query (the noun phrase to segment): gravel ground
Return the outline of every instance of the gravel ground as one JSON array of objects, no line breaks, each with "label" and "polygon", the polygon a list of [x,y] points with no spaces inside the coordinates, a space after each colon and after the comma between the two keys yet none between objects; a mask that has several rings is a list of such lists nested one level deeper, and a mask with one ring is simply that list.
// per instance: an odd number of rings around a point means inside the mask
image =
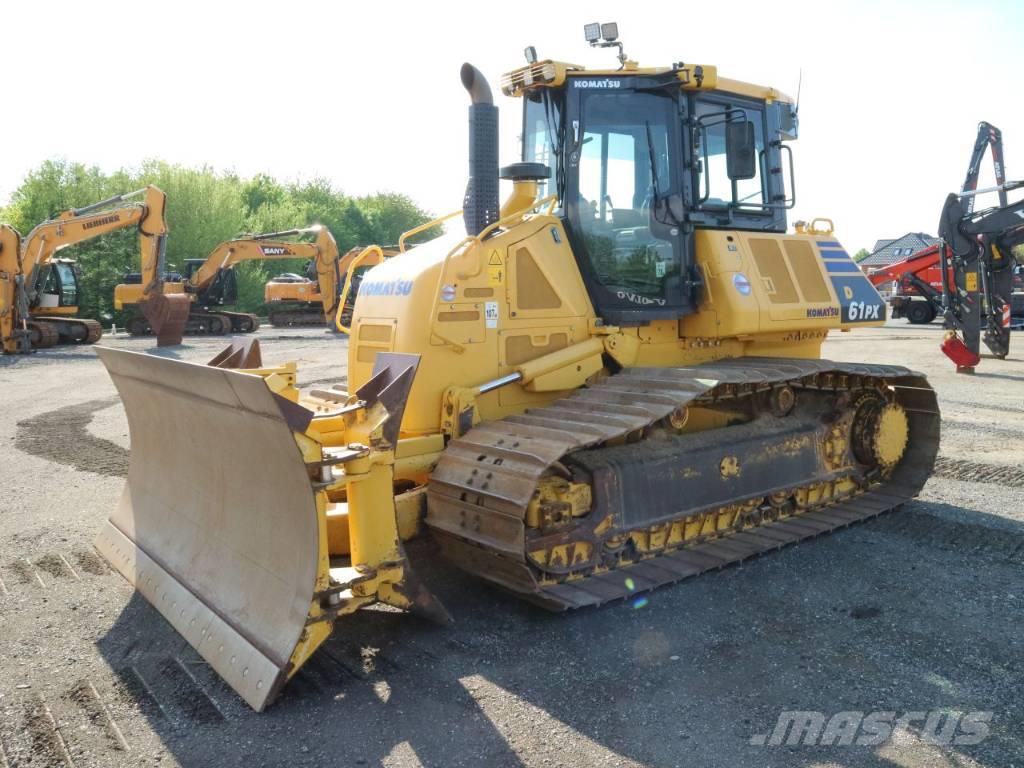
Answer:
[{"label": "gravel ground", "polygon": [[[66,348],[0,361],[0,768],[20,766],[580,766],[1024,766],[1024,656],[1020,632],[1024,592],[1024,354],[983,362],[975,377],[957,376],[938,350],[939,326],[911,327],[901,322],[830,337],[827,358],[902,364],[928,373],[945,414],[940,466],[920,497],[894,514],[654,593],[642,609],[624,603],[554,617],[466,577],[441,561],[429,539],[409,547],[416,569],[454,615],[455,623],[444,629],[396,612],[369,609],[347,619],[267,713],[254,714],[221,682],[159,616],[93,553],[90,543],[121,491],[127,460],[127,426],[113,387],[92,350]],[[934,713],[930,726],[923,714],[879,745],[771,745],[780,712],[819,711],[826,719],[842,712]],[[265,360],[298,359],[302,385],[343,381],[346,342],[317,330],[282,331],[260,331]],[[986,738],[975,744],[932,743],[959,712],[991,712]],[[211,358],[223,342],[194,339],[171,354],[199,362]],[[146,350],[147,342],[117,337],[108,344]]]}]

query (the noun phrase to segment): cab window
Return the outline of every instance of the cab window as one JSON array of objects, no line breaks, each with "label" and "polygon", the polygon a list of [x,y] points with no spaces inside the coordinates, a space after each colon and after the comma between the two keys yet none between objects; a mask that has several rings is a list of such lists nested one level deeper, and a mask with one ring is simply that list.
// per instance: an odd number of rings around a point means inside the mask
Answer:
[{"label": "cab window", "polygon": [[584,96],[581,124],[571,127],[577,133],[578,169],[578,189],[572,208],[591,268],[604,287],[635,304],[665,304],[679,273],[672,242],[653,214],[659,202],[670,193],[674,170],[674,153],[670,153],[670,126],[673,114],[671,100],[654,94],[627,92],[619,94],[602,93]]},{"label": "cab window", "polygon": [[77,301],[77,281],[75,271],[69,264],[58,262],[56,265],[56,270],[59,275],[60,287],[60,302],[61,306],[74,306]]},{"label": "cab window", "polygon": [[[747,208],[759,208],[765,206],[766,198],[764,179],[765,157],[765,133],[763,109],[743,103],[718,100],[713,101],[698,99],[695,106],[695,122],[694,139],[697,174],[697,197],[702,208],[742,207]],[[728,178],[726,162],[726,122],[749,119],[753,124],[756,148],[758,159],[756,176],[751,179],[732,181]]]}]

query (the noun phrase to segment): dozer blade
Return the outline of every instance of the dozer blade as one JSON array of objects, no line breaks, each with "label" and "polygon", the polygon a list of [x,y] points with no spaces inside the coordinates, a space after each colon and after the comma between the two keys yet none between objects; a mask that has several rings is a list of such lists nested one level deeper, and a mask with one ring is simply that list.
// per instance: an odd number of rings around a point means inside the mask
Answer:
[{"label": "dozer blade", "polygon": [[254,709],[261,710],[285,683],[299,655],[303,662],[330,629],[310,639],[306,618],[317,609],[318,572],[326,566],[325,535],[307,468],[282,409],[282,399],[271,392],[260,376],[114,349],[97,348],[118,390],[128,416],[131,444],[129,476],[120,501],[98,538],[96,547]]},{"label": "dozer blade", "polygon": [[190,312],[192,302],[190,296],[183,294],[155,294],[140,303],[141,310],[157,338],[158,347],[177,345],[182,343],[185,329]]}]

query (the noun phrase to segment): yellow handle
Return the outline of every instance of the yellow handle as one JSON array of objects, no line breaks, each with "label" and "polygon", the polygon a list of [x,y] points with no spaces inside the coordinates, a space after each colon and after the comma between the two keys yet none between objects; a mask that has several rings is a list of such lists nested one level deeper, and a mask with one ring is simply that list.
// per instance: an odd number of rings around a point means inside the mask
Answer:
[{"label": "yellow handle", "polygon": [[[820,235],[830,235],[834,233],[835,229],[833,221],[829,218],[823,217],[817,217],[812,219],[808,227],[810,233]],[[825,227],[818,228],[819,222],[826,223]]]},{"label": "yellow handle", "polygon": [[398,246],[400,254],[405,252],[405,242],[408,238],[427,230],[449,219],[463,214],[463,209],[458,210],[418,226],[405,232],[400,236]]},{"label": "yellow handle", "polygon": [[350,328],[343,325],[342,316],[351,289],[352,277],[356,270],[366,258],[372,254],[376,253],[382,262],[385,258],[383,251],[378,245],[372,245],[367,247],[357,255],[351,263],[347,272],[345,282],[340,296],[335,318],[335,325],[338,330],[346,334],[350,334]]}]

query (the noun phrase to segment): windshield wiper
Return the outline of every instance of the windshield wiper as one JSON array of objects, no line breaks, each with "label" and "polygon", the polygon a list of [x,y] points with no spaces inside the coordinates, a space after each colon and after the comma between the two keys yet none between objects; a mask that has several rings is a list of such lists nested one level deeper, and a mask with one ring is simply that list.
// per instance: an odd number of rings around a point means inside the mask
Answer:
[{"label": "windshield wiper", "polygon": [[681,226],[682,224],[675,215],[670,206],[666,204],[664,208],[672,220],[668,222],[659,217],[659,209],[665,201],[660,192],[660,180],[658,174],[653,137],[649,120],[645,122],[645,130],[650,163],[652,186],[652,204],[655,220],[662,225],[671,226]]}]

